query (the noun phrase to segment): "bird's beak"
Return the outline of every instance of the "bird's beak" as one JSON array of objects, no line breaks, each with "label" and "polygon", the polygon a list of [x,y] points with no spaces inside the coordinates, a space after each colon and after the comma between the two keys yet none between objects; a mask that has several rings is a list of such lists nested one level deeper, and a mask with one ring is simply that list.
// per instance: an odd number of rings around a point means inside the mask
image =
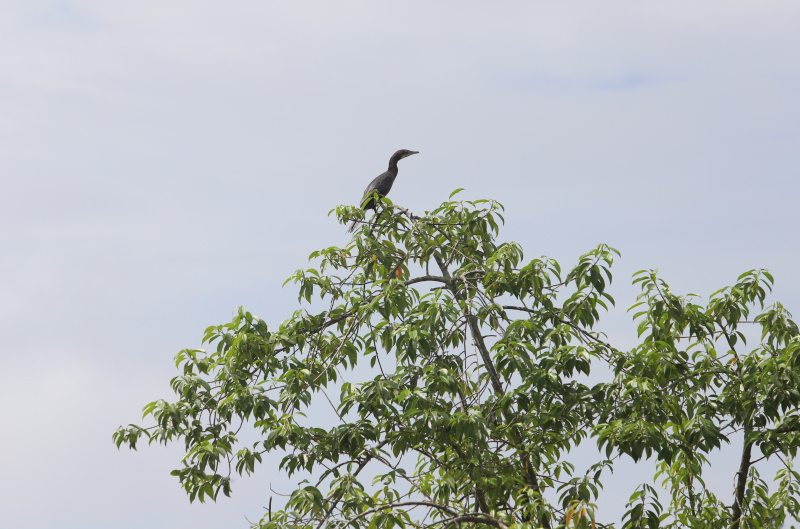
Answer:
[{"label": "bird's beak", "polygon": [[416,151],[411,151],[409,152],[402,157],[404,158],[410,156],[414,154],[418,154],[420,152]]}]

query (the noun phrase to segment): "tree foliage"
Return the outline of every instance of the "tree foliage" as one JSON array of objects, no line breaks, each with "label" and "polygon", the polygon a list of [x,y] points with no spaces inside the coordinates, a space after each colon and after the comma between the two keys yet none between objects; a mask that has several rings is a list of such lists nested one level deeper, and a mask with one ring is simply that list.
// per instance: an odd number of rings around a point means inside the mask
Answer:
[{"label": "tree foliage", "polygon": [[[326,248],[311,255],[319,267],[297,271],[292,277],[306,306],[274,329],[242,307],[230,323],[207,328],[203,339],[211,350],[186,349],[175,357],[180,373],[170,382],[178,400],[152,402],[143,409],[152,425],[121,427],[114,435],[115,443],[135,448],[142,437],[151,442],[184,441],[187,454],[174,474],[193,501],[231,494],[231,476],[253,473],[265,457],[282,457],[280,467],[297,485],[280,509],[266,513],[258,525],[264,528],[362,527],[601,527],[608,523],[597,504],[603,480],[621,457],[654,462],[658,471],[651,482],[630,484],[628,509],[619,527],[777,527],[796,519],[800,510],[800,475],[791,467],[800,441],[800,339],[797,327],[781,304],[764,305],[774,280],[766,270],[750,270],[702,304],[696,296],[675,295],[655,271],[639,271],[633,278],[643,291],[633,309],[641,343],[629,350],[618,350],[596,329],[600,314],[615,303],[608,290],[615,249],[602,245],[584,255],[568,270],[549,258],[526,260],[518,244],[497,240],[503,209],[496,201],[456,201],[450,200],[420,218],[382,198],[381,215],[361,228],[347,246]],[[735,483],[730,491],[711,491],[702,480],[710,455],[734,441],[743,446],[727,470]],[[600,447],[595,463],[578,469],[570,458],[584,441]],[[778,475],[765,481],[756,470],[764,458],[780,461]],[[357,208],[342,206],[335,211],[342,223],[363,215]],[[761,328],[760,344],[746,345],[746,326]],[[240,442],[242,427],[258,432],[257,442]]]}]

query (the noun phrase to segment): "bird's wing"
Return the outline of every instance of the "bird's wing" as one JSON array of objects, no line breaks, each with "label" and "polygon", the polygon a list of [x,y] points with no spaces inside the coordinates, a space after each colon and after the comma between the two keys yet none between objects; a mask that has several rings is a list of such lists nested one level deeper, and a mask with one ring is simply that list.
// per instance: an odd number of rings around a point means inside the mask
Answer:
[{"label": "bird's wing", "polygon": [[382,174],[375,178],[370,183],[365,189],[362,195],[361,206],[368,208],[374,207],[374,203],[373,194],[377,189],[380,194],[379,186],[381,179],[384,175]]}]

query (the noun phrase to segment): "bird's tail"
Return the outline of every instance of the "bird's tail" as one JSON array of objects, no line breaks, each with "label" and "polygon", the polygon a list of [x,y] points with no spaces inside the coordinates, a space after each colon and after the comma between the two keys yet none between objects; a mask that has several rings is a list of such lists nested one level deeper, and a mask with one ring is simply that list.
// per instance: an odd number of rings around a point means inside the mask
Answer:
[{"label": "bird's tail", "polygon": [[358,223],[358,221],[357,220],[353,220],[349,227],[347,231],[347,233],[352,233],[355,229]]}]

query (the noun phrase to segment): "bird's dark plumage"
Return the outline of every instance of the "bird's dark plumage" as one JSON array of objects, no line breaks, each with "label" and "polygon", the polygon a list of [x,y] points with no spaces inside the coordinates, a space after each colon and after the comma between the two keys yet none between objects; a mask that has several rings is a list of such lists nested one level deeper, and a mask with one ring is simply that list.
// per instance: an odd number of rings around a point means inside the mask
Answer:
[{"label": "bird's dark plumage", "polygon": [[[386,196],[389,192],[398,173],[398,169],[397,165],[398,161],[404,158],[418,153],[418,151],[413,151],[402,149],[394,153],[390,159],[388,170],[372,180],[363,193],[361,205],[364,210],[375,209],[375,205],[374,192],[377,192],[379,196]],[[348,232],[352,232],[357,225],[357,221],[353,221],[349,227]]]}]

